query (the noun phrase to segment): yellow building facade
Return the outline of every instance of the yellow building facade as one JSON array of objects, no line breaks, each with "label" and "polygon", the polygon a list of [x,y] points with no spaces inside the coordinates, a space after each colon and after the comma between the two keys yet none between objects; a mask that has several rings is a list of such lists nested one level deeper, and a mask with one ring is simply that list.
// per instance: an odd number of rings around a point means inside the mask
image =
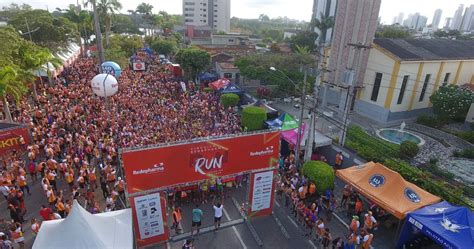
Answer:
[{"label": "yellow building facade", "polygon": [[[440,44],[436,44],[436,40],[432,40],[425,43],[423,41],[395,39],[376,39],[369,54],[368,62],[364,77],[363,88],[358,91],[354,108],[356,112],[382,123],[394,122],[400,120],[414,118],[422,113],[429,113],[431,108],[430,97],[442,84],[453,84],[457,85],[474,84],[474,41],[449,46],[450,42],[456,43],[456,41],[441,40]],[[441,53],[437,53],[437,48],[445,50]]]}]

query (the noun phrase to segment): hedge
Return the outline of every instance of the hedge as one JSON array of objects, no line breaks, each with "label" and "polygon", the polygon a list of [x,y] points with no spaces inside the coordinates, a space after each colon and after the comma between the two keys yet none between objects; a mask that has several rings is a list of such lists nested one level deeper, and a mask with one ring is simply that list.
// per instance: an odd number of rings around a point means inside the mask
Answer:
[{"label": "hedge", "polygon": [[473,203],[466,198],[463,194],[463,189],[447,182],[443,180],[438,176],[430,172],[419,169],[400,159],[398,154],[399,150],[399,146],[395,144],[387,144],[388,142],[382,140],[374,137],[368,134],[361,128],[357,126],[351,126],[348,130],[346,145],[349,148],[357,152],[357,154],[368,161],[376,161],[397,172],[408,181],[413,183],[431,193],[435,195],[439,196],[445,200],[455,204],[464,205],[474,207]]},{"label": "hedge", "polygon": [[400,144],[400,157],[405,159],[409,159],[414,157],[418,154],[419,150],[417,143],[410,141],[405,141]]},{"label": "hedge", "polygon": [[334,179],[335,177],[333,168],[327,164],[321,161],[306,161],[303,166],[303,174],[311,181],[315,183],[316,187],[316,191],[320,194],[324,193],[328,189],[334,189]]},{"label": "hedge", "polygon": [[213,89],[209,87],[206,87],[202,90],[207,93],[213,92]]},{"label": "hedge", "polygon": [[247,131],[253,131],[260,130],[264,128],[264,122],[267,118],[267,116],[266,111],[262,108],[254,106],[243,108],[241,122],[242,122],[242,126],[246,128]]},{"label": "hedge", "polygon": [[225,108],[232,107],[236,106],[239,102],[240,101],[240,97],[237,94],[229,93],[228,94],[224,94],[220,96],[220,100],[222,104]]}]

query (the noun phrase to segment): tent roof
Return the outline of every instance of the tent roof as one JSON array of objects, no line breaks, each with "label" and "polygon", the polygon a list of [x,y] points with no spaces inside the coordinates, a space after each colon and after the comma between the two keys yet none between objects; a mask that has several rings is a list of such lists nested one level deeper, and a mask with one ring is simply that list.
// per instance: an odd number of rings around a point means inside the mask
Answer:
[{"label": "tent roof", "polygon": [[[282,131],[281,134],[282,138],[292,145],[297,145],[298,133],[299,128],[295,128],[286,131]],[[302,131],[300,143],[302,145],[306,144],[305,143],[305,138],[304,140],[305,134],[305,123],[303,123],[302,126]]]},{"label": "tent roof", "polygon": [[242,90],[238,88],[238,86],[234,83],[229,83],[222,89],[221,89],[223,94],[230,93],[238,94],[242,94],[243,92]]},{"label": "tent roof", "polygon": [[437,242],[442,245],[448,244],[453,248],[474,248],[474,213],[466,207],[454,206],[445,201],[425,207],[408,214],[407,222],[415,225],[426,234]]},{"label": "tent roof", "polygon": [[222,78],[220,79],[219,79],[209,84],[209,86],[215,90],[219,90],[223,88],[229,84],[230,82],[230,80]]},{"label": "tent roof", "polygon": [[133,248],[132,218],[131,211],[132,210],[128,209],[105,213],[97,214],[93,215],[88,212],[75,201],[70,214],[67,218],[63,219],[48,221],[43,222],[33,245],[33,249],[52,248],[52,249],[59,248],[82,249],[91,248],[105,248],[109,249],[116,248]]},{"label": "tent roof", "polygon": [[439,197],[431,194],[415,185],[407,181],[398,173],[386,167],[379,163],[369,162],[368,163],[336,171],[336,175],[346,182],[354,186],[359,192],[373,201],[378,205],[392,214],[399,219],[403,219],[407,213],[418,209],[424,206],[432,204],[440,201]]}]

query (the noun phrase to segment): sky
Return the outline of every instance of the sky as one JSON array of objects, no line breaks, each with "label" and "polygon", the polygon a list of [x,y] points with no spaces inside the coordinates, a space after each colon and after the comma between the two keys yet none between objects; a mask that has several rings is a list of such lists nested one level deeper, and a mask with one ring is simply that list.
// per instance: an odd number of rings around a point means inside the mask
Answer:
[{"label": "sky", "polygon": [[[309,21],[311,17],[312,11],[313,0],[231,0],[231,16],[243,18],[258,18],[259,14],[266,14],[272,18],[280,16],[285,16],[294,19]],[[394,16],[398,16],[401,11],[405,14],[405,18],[411,13],[420,12],[420,14],[428,17],[428,24],[430,24],[436,9],[442,9],[441,25],[443,24],[446,17],[452,17],[460,4],[464,4],[464,7],[474,4],[474,0],[382,0],[382,3],[379,16],[382,16],[382,22],[386,24],[391,24]],[[123,6],[122,12],[126,13],[126,10],[135,9],[138,3],[145,2],[154,5],[153,12],[157,13],[158,11],[163,10],[172,14],[182,14],[182,0],[140,0],[136,1],[124,0],[119,0]],[[18,3],[27,3],[36,8],[48,9],[52,12],[56,7],[65,8],[70,4],[82,3],[83,0],[0,0],[0,7],[6,6],[13,2]]]}]

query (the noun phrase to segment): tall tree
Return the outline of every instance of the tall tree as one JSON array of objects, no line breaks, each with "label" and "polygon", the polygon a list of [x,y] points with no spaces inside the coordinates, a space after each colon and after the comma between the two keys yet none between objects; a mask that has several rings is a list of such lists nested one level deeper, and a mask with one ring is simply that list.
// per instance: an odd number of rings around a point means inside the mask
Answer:
[{"label": "tall tree", "polygon": [[[81,30],[85,29],[85,24],[90,20],[90,16],[88,12],[84,10],[80,10],[79,6],[76,6],[72,4],[70,4],[68,8],[69,9],[60,10],[64,12],[63,16],[75,24],[76,28],[76,34],[77,44],[79,44],[81,48],[81,54],[83,54],[81,35]],[[84,36],[84,40],[88,39]]]},{"label": "tall tree", "polygon": [[138,5],[136,9],[136,12],[142,15],[142,19],[144,24],[145,34],[145,36],[149,34],[148,33],[147,31],[149,31],[152,24],[154,24],[153,20],[152,11],[154,7],[150,4],[146,3],[142,3]]},{"label": "tall tree", "polygon": [[97,9],[101,16],[104,18],[105,22],[105,33],[106,47],[110,46],[109,45],[110,40],[109,40],[112,24],[112,16],[122,8],[122,7],[121,3],[117,0],[99,0],[97,4]]},{"label": "tall tree", "polygon": [[322,44],[325,42],[327,34],[327,30],[333,27],[335,23],[334,18],[330,16],[320,13],[320,18],[315,18],[311,20],[310,25],[309,25],[311,29],[317,28],[319,29],[321,33],[320,38],[320,44]]},{"label": "tall tree", "polygon": [[8,97],[9,96],[13,97],[14,101],[18,101],[21,97],[27,90],[27,89],[23,82],[18,79],[18,75],[16,70],[12,66],[0,67],[0,96],[2,99],[5,117],[8,122],[13,122],[9,106]]},{"label": "tall tree", "polygon": [[194,80],[196,78],[197,74],[201,72],[206,69],[210,65],[211,59],[209,53],[203,50],[192,47],[193,48],[187,48],[179,50],[175,57],[177,62],[179,63],[186,73],[187,77]]},{"label": "tall tree", "polygon": [[63,17],[54,17],[46,10],[35,9],[30,11],[21,11],[7,22],[8,24],[13,26],[17,30],[21,31],[24,36],[23,38],[29,39],[31,36],[31,40],[40,46],[47,47],[54,51],[57,51],[65,47],[67,43],[70,39],[75,37],[75,26],[67,19]]}]

